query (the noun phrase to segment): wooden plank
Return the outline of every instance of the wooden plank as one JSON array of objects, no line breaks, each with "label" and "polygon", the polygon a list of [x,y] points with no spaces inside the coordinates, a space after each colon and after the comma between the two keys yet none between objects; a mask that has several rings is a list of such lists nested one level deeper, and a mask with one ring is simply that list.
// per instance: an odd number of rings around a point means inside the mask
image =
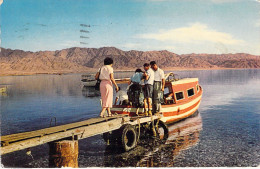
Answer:
[{"label": "wooden plank", "polygon": [[64,131],[74,128],[87,125],[91,125],[97,123],[103,122],[109,120],[117,118],[125,117],[125,115],[117,115],[117,116],[102,118],[94,118],[79,122],[69,124],[53,127],[42,129],[34,131],[27,132],[14,134],[10,135],[2,136],[1,138],[1,142],[13,142],[19,140],[30,138],[47,135],[53,133]]},{"label": "wooden plank", "polygon": [[[119,128],[124,124],[138,125],[139,124],[144,123],[160,118],[160,116],[159,115],[155,115],[151,117],[142,117],[138,118],[134,117],[131,117],[131,122],[129,116],[121,115],[118,116],[110,117],[106,119],[100,119],[100,118],[88,120],[81,122],[74,123],[61,126],[57,126],[60,127],[67,126],[67,130],[65,132],[64,127],[62,131],[57,130],[57,127],[54,127],[56,132],[54,133],[50,133],[47,135],[37,135],[39,136],[33,138],[29,135],[30,138],[26,138],[25,140],[21,140],[16,142],[10,143],[2,147],[0,147],[0,155],[32,147],[61,139],[69,137],[71,137],[76,134],[78,139],[82,139],[96,135],[115,130]],[[88,126],[86,125],[85,121],[92,122],[99,122]],[[82,125],[80,126],[76,126],[80,124]],[[28,133],[26,134],[30,133],[32,132],[26,132]],[[8,143],[8,141],[5,142]],[[37,131],[32,131],[35,132]],[[22,134],[24,133],[19,133]]]},{"label": "wooden plank", "polygon": [[117,117],[111,117],[107,118],[94,118],[79,122],[69,124],[53,127],[42,129],[34,131],[27,132],[14,134],[10,135],[4,136],[1,137],[1,141],[9,141],[9,142],[14,140],[23,139],[28,137],[29,138],[40,136],[57,132],[61,131],[65,131],[69,129],[85,125],[90,125],[92,124],[101,122],[112,119],[113,118],[119,118]]},{"label": "wooden plank", "polygon": [[[91,124],[92,123],[87,123],[90,121],[88,120],[84,121],[75,123],[68,124],[54,127],[47,128],[34,131],[27,132],[14,134],[10,135],[4,136],[1,137],[1,141],[9,141],[9,142],[14,140],[21,139],[29,137],[30,138],[43,135],[49,134],[61,131],[64,131],[70,128],[76,127],[79,126]],[[91,119],[93,123],[98,122],[100,122],[100,120]],[[104,121],[103,119],[102,121]]]},{"label": "wooden plank", "polygon": [[125,117],[123,118],[116,118],[106,122],[98,123],[94,125],[86,126],[73,129],[65,131],[66,132],[60,132],[47,135],[41,137],[37,137],[21,141],[15,142],[3,147],[0,147],[0,155],[1,155],[16,151],[43,144],[53,141],[69,137],[72,137],[73,135],[77,135],[78,139],[82,139],[96,135],[115,130],[121,127],[124,123],[129,121],[130,119],[129,117]]}]

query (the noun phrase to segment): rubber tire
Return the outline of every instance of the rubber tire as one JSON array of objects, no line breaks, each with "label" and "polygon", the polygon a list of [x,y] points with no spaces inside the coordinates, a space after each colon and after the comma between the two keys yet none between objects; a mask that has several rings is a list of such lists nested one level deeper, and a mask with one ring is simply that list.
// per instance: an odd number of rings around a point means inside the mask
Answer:
[{"label": "rubber tire", "polygon": [[132,125],[126,124],[127,125],[123,125],[119,130],[119,135],[118,135],[119,137],[118,142],[121,147],[124,151],[128,151],[136,147],[137,143],[137,133],[135,129]]},{"label": "rubber tire", "polygon": [[[154,129],[156,130],[156,137],[158,137],[159,139],[158,135],[159,137],[159,130],[157,129],[160,128],[162,128],[164,133],[163,134],[163,138],[160,138],[162,140],[167,140],[168,136],[169,136],[169,132],[168,127],[165,123],[159,120],[158,126],[159,127]],[[151,122],[150,127],[150,132],[153,136],[152,124]],[[155,126],[158,121],[156,119],[154,122]]]}]

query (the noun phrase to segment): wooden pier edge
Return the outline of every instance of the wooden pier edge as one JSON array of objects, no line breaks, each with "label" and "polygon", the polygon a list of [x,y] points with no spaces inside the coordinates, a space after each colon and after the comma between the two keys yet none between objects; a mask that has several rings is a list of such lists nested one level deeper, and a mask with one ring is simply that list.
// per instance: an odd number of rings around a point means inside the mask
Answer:
[{"label": "wooden pier edge", "polygon": [[[96,135],[115,130],[120,128],[124,122],[125,121],[129,121],[129,117],[123,117],[121,118],[117,118],[111,119],[108,121],[103,121],[105,120],[104,118],[102,122],[92,125],[88,125],[74,128],[68,130],[60,131],[55,132],[50,134],[37,136],[37,137],[27,139],[23,139],[20,141],[14,142],[1,147],[0,148],[0,155],[3,155],[12,152],[32,147],[62,139],[75,137],[79,140],[82,139]],[[60,127],[62,126],[57,126]],[[35,132],[37,131],[32,131]]]},{"label": "wooden pier edge", "polygon": [[104,133],[119,129],[121,127],[126,124],[129,124],[134,126],[140,124],[149,122],[161,118],[157,114],[150,117],[133,117],[131,118],[127,115],[119,115],[114,117],[104,118],[95,118],[79,122],[54,127],[28,132],[9,135],[1,137],[0,155],[2,155],[16,151],[21,150],[32,147],[47,143],[54,142],[60,140],[68,139],[73,140],[78,140]]}]

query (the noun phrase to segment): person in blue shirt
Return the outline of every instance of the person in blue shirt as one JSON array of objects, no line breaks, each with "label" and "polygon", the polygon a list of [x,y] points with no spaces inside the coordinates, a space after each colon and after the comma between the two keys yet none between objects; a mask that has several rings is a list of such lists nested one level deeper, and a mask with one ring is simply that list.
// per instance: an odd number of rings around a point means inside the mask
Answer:
[{"label": "person in blue shirt", "polygon": [[131,81],[132,83],[136,83],[140,84],[141,81],[143,76],[143,73],[141,69],[136,69],[135,74],[131,77]]},{"label": "person in blue shirt", "polygon": [[140,85],[143,75],[143,73],[141,69],[136,69],[135,73],[131,78],[131,83],[129,87],[128,94],[129,101],[131,102],[133,106],[138,107],[136,108],[140,107],[139,96],[140,98],[141,89],[141,85]]}]

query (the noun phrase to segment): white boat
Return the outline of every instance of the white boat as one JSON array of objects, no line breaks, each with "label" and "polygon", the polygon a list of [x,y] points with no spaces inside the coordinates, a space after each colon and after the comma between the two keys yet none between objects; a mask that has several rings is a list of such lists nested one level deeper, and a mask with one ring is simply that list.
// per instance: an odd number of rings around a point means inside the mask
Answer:
[{"label": "white boat", "polygon": [[[163,117],[159,119],[165,123],[171,123],[188,117],[196,112],[200,104],[203,92],[202,88],[199,84],[198,78],[192,78],[176,79],[173,73],[168,73],[165,77],[166,81],[164,91],[164,98],[165,102],[161,106],[160,113]],[[137,113],[137,108],[140,114],[143,114],[147,107],[142,107],[138,108],[130,105],[115,105],[110,109],[113,114],[117,113],[118,114],[127,114],[130,116],[137,116],[136,111]]]},{"label": "white boat", "polygon": [[[82,75],[81,77],[81,81],[82,81],[84,86],[89,87],[95,87],[97,80],[95,78],[95,74],[88,74],[86,75]],[[125,83],[126,83],[130,82],[130,78],[123,78],[119,79],[115,79],[116,83],[120,84]]]}]

